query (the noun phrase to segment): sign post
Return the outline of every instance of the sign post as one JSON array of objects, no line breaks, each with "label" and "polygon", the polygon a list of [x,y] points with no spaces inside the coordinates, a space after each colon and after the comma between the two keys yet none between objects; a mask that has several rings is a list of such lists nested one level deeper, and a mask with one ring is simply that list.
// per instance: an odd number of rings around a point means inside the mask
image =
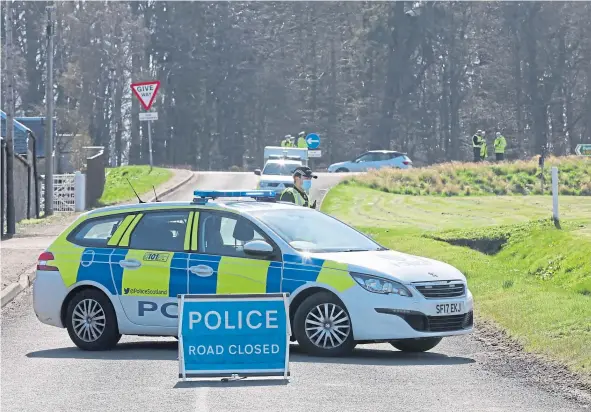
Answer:
[{"label": "sign post", "polygon": [[264,294],[192,295],[179,295],[179,321],[178,325],[179,351],[179,377],[184,381],[189,378],[221,377],[227,379],[238,379],[255,376],[275,376],[289,379],[289,345],[291,333],[287,293],[270,293]]},{"label": "sign post", "polygon": [[[155,99],[156,94],[160,86],[160,81],[146,81],[148,82],[133,83],[131,86],[132,90],[145,110],[149,111]],[[149,155],[150,168],[154,167],[153,166],[152,142],[151,133],[151,121],[158,118],[157,112],[150,112],[146,113],[140,113],[140,121],[148,121],[148,133]]]},{"label": "sign post", "polygon": [[578,144],[575,149],[575,153],[578,155],[583,156],[591,156],[591,143],[589,144]]}]

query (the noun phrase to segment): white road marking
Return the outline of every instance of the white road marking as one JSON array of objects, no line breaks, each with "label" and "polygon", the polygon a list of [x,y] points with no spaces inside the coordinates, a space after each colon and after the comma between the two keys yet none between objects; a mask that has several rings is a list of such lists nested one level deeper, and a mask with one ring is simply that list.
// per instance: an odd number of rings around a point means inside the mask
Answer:
[{"label": "white road marking", "polygon": [[198,412],[209,412],[209,408],[207,400],[207,396],[209,391],[209,388],[205,387],[201,388],[197,388],[196,391],[196,406],[195,411]]}]

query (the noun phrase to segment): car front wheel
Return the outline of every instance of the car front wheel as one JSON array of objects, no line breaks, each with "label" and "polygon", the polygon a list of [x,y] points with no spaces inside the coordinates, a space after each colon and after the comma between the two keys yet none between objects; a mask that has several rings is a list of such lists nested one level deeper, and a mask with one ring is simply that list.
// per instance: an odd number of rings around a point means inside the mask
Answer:
[{"label": "car front wheel", "polygon": [[112,348],[117,344],[121,337],[118,330],[116,314],[107,296],[99,290],[93,289],[86,289],[76,294],[69,303],[67,308],[66,321],[67,329],[70,337],[76,346],[84,350],[94,351],[107,350]]},{"label": "car front wheel", "polygon": [[392,346],[401,351],[406,352],[424,352],[429,350],[433,348],[438,345],[441,341],[443,337],[433,337],[431,338],[407,339],[403,340],[390,342]]},{"label": "car front wheel", "polygon": [[338,173],[346,173],[350,171],[346,168],[340,168],[335,171]]},{"label": "car front wheel", "polygon": [[354,349],[355,345],[350,317],[344,305],[333,294],[321,292],[310,296],[304,300],[297,310],[294,319],[294,333],[297,341],[304,351],[313,356],[341,356],[349,353]]}]

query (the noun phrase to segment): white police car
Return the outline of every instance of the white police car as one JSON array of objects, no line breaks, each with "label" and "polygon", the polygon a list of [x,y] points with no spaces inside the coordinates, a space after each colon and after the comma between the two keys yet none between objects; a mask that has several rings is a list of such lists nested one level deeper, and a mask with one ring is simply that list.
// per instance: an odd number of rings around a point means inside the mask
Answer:
[{"label": "white police car", "polygon": [[272,190],[279,194],[285,189],[293,186],[293,173],[296,168],[302,166],[303,164],[302,160],[288,159],[272,159],[267,161],[262,171],[259,169],[255,169],[254,173],[260,177],[257,189]]},{"label": "white police car", "polygon": [[[277,202],[273,191],[229,192],[196,190],[193,202],[159,202],[100,208],[83,214],[44,251],[39,258],[33,292],[35,312],[40,322],[67,329],[72,341],[83,350],[101,350],[114,347],[122,335],[176,336],[178,323],[177,295],[182,294],[213,294],[289,292],[293,336],[309,354],[334,356],[348,353],[358,342],[389,342],[402,351],[426,351],[436,346],[443,337],[470,333],[473,328],[473,300],[463,274],[449,264],[389,250],[335,218],[313,209]],[[266,201],[242,200],[244,196]]]}]

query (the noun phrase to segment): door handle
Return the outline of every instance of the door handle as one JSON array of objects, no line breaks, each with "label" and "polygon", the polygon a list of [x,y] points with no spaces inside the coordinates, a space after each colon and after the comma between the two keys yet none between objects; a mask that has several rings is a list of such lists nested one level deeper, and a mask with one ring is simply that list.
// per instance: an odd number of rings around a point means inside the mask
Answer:
[{"label": "door handle", "polygon": [[123,260],[119,261],[119,265],[124,268],[133,269],[138,268],[141,266],[141,262],[137,261],[139,260],[132,259],[128,259],[130,260]]},{"label": "door handle", "polygon": [[213,273],[213,268],[210,267],[206,265],[196,265],[198,266],[193,266],[189,267],[189,271],[194,274],[201,277],[207,277],[212,275]]}]

